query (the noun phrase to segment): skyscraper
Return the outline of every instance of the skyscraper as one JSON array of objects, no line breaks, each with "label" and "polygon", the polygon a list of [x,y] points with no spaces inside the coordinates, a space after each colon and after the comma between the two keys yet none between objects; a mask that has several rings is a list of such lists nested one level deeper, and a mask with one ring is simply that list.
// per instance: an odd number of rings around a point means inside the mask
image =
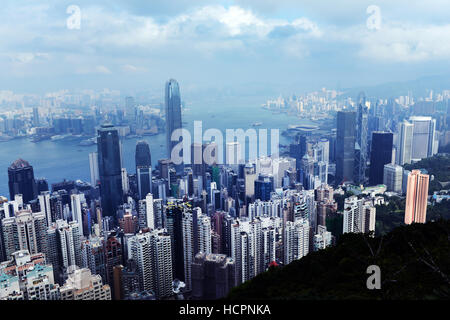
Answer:
[{"label": "skyscraper", "polygon": [[177,144],[177,141],[171,141],[171,136],[174,130],[182,128],[181,111],[181,102],[179,86],[178,81],[171,79],[166,82],[165,89],[165,105],[166,127],[166,137],[167,155],[170,160],[173,147]]},{"label": "skyscraper", "polygon": [[40,124],[39,114],[39,110],[38,107],[33,107],[33,120],[32,118],[33,125],[34,127],[38,127]]},{"label": "skyscraper", "polygon": [[121,165],[121,150],[118,132],[112,125],[102,125],[98,132],[97,142],[98,150],[99,171],[100,181],[101,204],[103,212],[103,216],[114,216],[118,205],[122,204],[122,198],[123,192],[122,188]]},{"label": "skyscraper", "polygon": [[436,153],[435,142],[436,144],[435,137],[436,120],[429,117],[418,117],[414,116],[409,119],[413,126],[412,158],[412,159],[419,160],[424,158],[429,157]]},{"label": "skyscraper", "polygon": [[99,179],[99,172],[98,163],[99,165],[98,157],[98,153],[96,152],[91,152],[93,153],[89,153],[90,174],[91,180],[91,184],[92,186],[96,186]]},{"label": "skyscraper", "polygon": [[412,152],[413,134],[413,128],[414,128],[413,124],[405,121],[399,125],[398,135],[397,139],[398,139],[396,151],[396,164],[402,165],[411,163]]},{"label": "skyscraper", "polygon": [[151,158],[150,147],[146,141],[138,141],[136,145],[135,161],[136,165],[136,173],[138,188],[139,195],[139,199],[144,199],[148,193],[151,193],[152,189],[152,177]]},{"label": "skyscraper", "polygon": [[366,105],[366,100],[365,96],[363,92],[360,92],[358,99],[357,117],[356,128],[356,133],[355,156],[355,172],[354,179],[356,183],[360,184],[364,184],[366,177],[365,173],[367,165],[368,147],[368,109]]},{"label": "skyscraper", "polygon": [[369,181],[370,185],[375,185],[383,183],[383,177],[384,165],[392,162],[392,152],[393,134],[388,132],[373,132],[372,139],[371,158],[370,162]]},{"label": "skyscraper", "polygon": [[355,149],[355,112],[347,112],[341,111],[337,113],[337,128],[336,151],[336,178],[335,180],[336,184],[340,184],[346,181],[354,181],[354,175]]},{"label": "skyscraper", "polygon": [[16,194],[22,194],[24,203],[27,203],[35,198],[36,194],[36,186],[34,176],[33,167],[26,161],[22,159],[18,159],[14,161],[8,169],[8,180],[10,196],[11,200],[13,200]]},{"label": "skyscraper", "polygon": [[420,170],[414,170],[408,175],[407,186],[406,198],[405,217],[405,224],[418,223],[425,223],[426,221],[427,201],[428,195],[429,179],[429,175],[425,174],[422,174]]},{"label": "skyscraper", "polygon": [[403,169],[403,167],[398,165],[389,163],[389,164],[384,165],[383,182],[386,186],[387,187],[387,191],[395,192],[401,194],[402,192]]}]

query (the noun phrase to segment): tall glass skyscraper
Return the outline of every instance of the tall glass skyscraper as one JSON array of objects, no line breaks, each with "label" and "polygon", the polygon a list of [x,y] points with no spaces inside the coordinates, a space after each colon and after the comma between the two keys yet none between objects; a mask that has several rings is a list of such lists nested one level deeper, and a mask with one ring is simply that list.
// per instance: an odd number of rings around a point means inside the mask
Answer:
[{"label": "tall glass skyscraper", "polygon": [[355,120],[356,116],[355,112],[341,111],[337,113],[337,126],[336,149],[336,177],[335,181],[336,185],[340,184],[346,181],[350,182],[354,181],[355,144]]},{"label": "tall glass skyscraper", "polygon": [[122,204],[123,191],[122,188],[121,165],[121,149],[118,131],[111,125],[107,124],[100,127],[97,139],[100,185],[101,203],[103,216],[115,216],[116,210],[118,205]]},{"label": "tall glass skyscraper", "polygon": [[145,141],[138,141],[136,145],[135,161],[136,163],[136,175],[138,187],[139,197],[140,199],[144,199],[148,193],[151,193],[152,187],[152,179],[151,156],[149,144]]},{"label": "tall glass skyscraper", "polygon": [[366,105],[366,101],[365,94],[361,92],[358,98],[357,120],[356,127],[356,134],[355,157],[355,172],[354,179],[356,183],[363,184],[366,179],[365,171],[367,166],[368,146],[368,109]]},{"label": "tall glass skyscraper", "polygon": [[8,177],[9,189],[11,200],[14,200],[15,194],[22,194],[24,203],[26,203],[34,199],[37,194],[36,190],[36,186],[34,176],[33,167],[26,161],[22,159],[18,159],[14,161],[8,169]]},{"label": "tall glass skyscraper", "polygon": [[165,89],[165,105],[166,127],[166,137],[167,155],[170,160],[171,156],[171,152],[173,148],[178,142],[176,141],[171,141],[171,136],[174,130],[182,128],[181,111],[181,102],[179,86],[178,81],[171,79],[166,82]]},{"label": "tall glass skyscraper", "polygon": [[388,132],[373,132],[372,139],[372,147],[369,176],[369,181],[370,185],[382,184],[383,182],[384,165],[392,162],[393,135],[392,133]]},{"label": "tall glass skyscraper", "polygon": [[402,165],[411,163],[412,155],[413,132],[414,128],[413,124],[406,121],[403,121],[399,126],[397,142],[396,155],[396,160],[397,164]]}]

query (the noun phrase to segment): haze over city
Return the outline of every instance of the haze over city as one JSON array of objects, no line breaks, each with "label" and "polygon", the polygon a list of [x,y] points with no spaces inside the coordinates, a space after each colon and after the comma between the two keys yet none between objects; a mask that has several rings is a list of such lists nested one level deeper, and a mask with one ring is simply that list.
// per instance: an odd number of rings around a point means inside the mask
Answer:
[{"label": "haze over city", "polygon": [[[0,7],[0,302],[18,300],[153,300],[141,314],[136,305],[124,310],[147,316],[161,310],[165,317],[217,317],[267,315],[282,319],[281,313],[305,314],[307,300],[322,300],[311,307],[327,319],[354,308],[354,300],[448,300],[450,296],[450,12],[448,1],[329,1],[259,0],[87,1],[6,1]],[[380,312],[379,304],[355,315]],[[347,300],[350,304],[340,303],[327,307],[328,300]],[[100,307],[103,317],[117,309]]]}]

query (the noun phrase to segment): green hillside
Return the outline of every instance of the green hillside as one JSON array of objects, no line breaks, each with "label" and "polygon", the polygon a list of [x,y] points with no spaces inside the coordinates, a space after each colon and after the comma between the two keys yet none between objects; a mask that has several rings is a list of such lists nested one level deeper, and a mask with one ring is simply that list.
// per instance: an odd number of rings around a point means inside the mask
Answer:
[{"label": "green hillside", "polygon": [[[283,267],[273,267],[249,281],[233,289],[227,299],[236,300],[263,299],[415,299],[450,299],[450,222],[446,220],[439,221],[398,227],[384,236],[372,238],[361,234],[345,234],[341,236],[336,246],[312,253],[303,258]],[[367,278],[371,275],[366,273],[367,266],[377,264],[381,270],[381,289],[368,290],[366,284]]]}]

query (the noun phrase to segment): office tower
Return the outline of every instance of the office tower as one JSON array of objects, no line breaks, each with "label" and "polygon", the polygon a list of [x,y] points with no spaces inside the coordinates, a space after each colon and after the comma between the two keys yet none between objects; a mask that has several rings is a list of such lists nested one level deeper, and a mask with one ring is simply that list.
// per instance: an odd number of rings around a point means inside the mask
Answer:
[{"label": "office tower", "polygon": [[283,234],[284,256],[284,264],[286,265],[290,263],[295,260],[299,259],[308,254],[309,250],[309,236],[310,228],[308,220],[304,219],[299,219],[293,222],[288,220],[285,225]]},{"label": "office tower", "polygon": [[355,151],[355,112],[345,112],[341,111],[337,113],[337,127],[336,150],[336,177],[335,181],[336,185],[342,184],[344,182],[350,182],[354,181],[353,172],[354,174]]},{"label": "office tower", "polygon": [[68,274],[68,278],[65,283],[60,289],[61,296],[61,300],[111,300],[111,290],[109,285],[103,285],[102,279],[100,275],[93,275],[89,269],[85,268],[80,269],[76,268],[72,268]]},{"label": "office tower", "polygon": [[383,175],[384,165],[392,162],[392,154],[393,134],[388,132],[373,132],[372,141],[371,155],[369,175],[369,181],[370,185],[375,185],[383,183]]},{"label": "office tower", "polygon": [[255,186],[256,174],[254,166],[250,164],[246,164],[245,168],[244,169],[245,192],[245,196],[251,200],[254,197],[255,193]]},{"label": "office tower", "polygon": [[368,109],[366,105],[366,100],[365,96],[363,92],[360,92],[358,99],[357,113],[356,126],[356,133],[355,156],[355,168],[354,181],[358,184],[364,184],[366,180],[366,173],[368,150]]},{"label": "office tower", "polygon": [[305,154],[301,161],[299,180],[302,184],[304,188],[308,190],[313,189],[314,189],[314,163],[315,165],[314,159],[307,154]]},{"label": "office tower", "polygon": [[283,186],[283,180],[285,177],[287,171],[290,170],[295,170],[296,166],[295,160],[294,158],[286,157],[279,157],[272,159],[272,170],[274,181],[274,188],[279,188]]},{"label": "office tower", "polygon": [[418,223],[425,223],[426,221],[427,202],[428,196],[429,179],[429,175],[421,173],[420,170],[412,170],[412,172],[408,174],[406,197],[405,218],[405,224]]},{"label": "office tower", "polygon": [[37,178],[39,179],[35,179],[36,185],[36,194],[41,194],[41,192],[49,191],[49,188],[47,180],[44,178]]},{"label": "office tower", "polygon": [[140,291],[153,291],[158,299],[172,295],[172,283],[173,282],[171,244],[170,235],[164,230],[155,230],[137,234],[129,239],[128,245],[129,249],[129,255],[136,263],[136,270],[138,275]]},{"label": "office tower", "polygon": [[99,168],[101,202],[102,212],[103,216],[115,216],[117,207],[122,204],[122,198],[123,194],[121,172],[121,150],[118,132],[112,125],[102,125],[98,132],[98,136],[97,140]]},{"label": "office tower", "polygon": [[364,199],[358,199],[355,195],[345,199],[344,204],[344,214],[343,233],[368,233],[375,230],[376,209],[372,201]]},{"label": "office tower", "polygon": [[436,120],[430,117],[421,117],[415,116],[408,119],[412,123],[413,127],[412,157],[410,157],[416,161],[427,157],[430,157],[436,153],[435,146],[435,138]]},{"label": "office tower", "polygon": [[383,180],[383,184],[385,184],[387,188],[387,191],[395,192],[401,194],[402,192],[403,169],[403,167],[395,164],[391,164],[389,163],[384,166]]},{"label": "office tower", "polygon": [[89,153],[89,157],[90,171],[91,184],[92,186],[96,186],[98,181],[100,180],[99,173],[99,169],[98,165],[99,165],[98,153],[96,152],[91,152],[93,153]]},{"label": "office tower", "polygon": [[184,271],[184,263],[183,232],[182,228],[183,210],[183,204],[178,202],[174,203],[173,202],[169,202],[166,209],[167,222],[166,225],[167,231],[170,236],[172,245],[171,248],[172,252],[173,274],[173,278],[182,281],[184,281],[185,276]]},{"label": "office tower", "polygon": [[170,159],[159,159],[158,162],[159,174],[159,178],[164,179],[168,179],[169,177],[169,171],[171,162]]},{"label": "office tower", "polygon": [[166,127],[166,136],[167,156],[170,160],[172,150],[174,146],[179,142],[177,141],[171,141],[171,137],[173,132],[177,129],[182,128],[181,107],[181,102],[179,86],[178,81],[171,79],[165,83],[165,105]]},{"label": "office tower", "polygon": [[38,107],[33,107],[33,120],[32,120],[34,128],[35,127],[39,127],[40,123],[39,115],[39,111]]},{"label": "office tower", "polygon": [[126,168],[122,168],[121,171],[121,172],[122,190],[124,195],[127,195],[129,191],[130,187],[128,175]]},{"label": "office tower", "polygon": [[135,107],[135,101],[133,97],[132,96],[128,96],[126,97],[125,98],[125,107],[127,111],[128,111]]},{"label": "office tower", "polygon": [[254,181],[255,195],[255,199],[260,199],[258,200],[266,201],[270,200],[270,196],[274,189],[273,177],[269,176],[259,175],[258,179]]},{"label": "office tower", "polygon": [[138,141],[136,145],[135,159],[136,169],[136,174],[138,187],[139,199],[144,199],[148,193],[152,193],[152,178],[151,157],[149,145],[146,141]]},{"label": "office tower", "polygon": [[232,168],[234,172],[238,172],[239,164],[241,164],[245,163],[245,154],[242,153],[246,150],[242,150],[242,146],[241,145],[238,141],[233,141],[235,142],[227,142],[226,145],[225,163],[230,167]]},{"label": "office tower", "polygon": [[197,300],[205,300],[209,299],[213,300],[223,298],[227,295],[232,288],[237,285],[237,279],[235,265],[233,260],[225,255],[221,254],[214,254],[198,253],[195,258],[192,264],[192,299]]},{"label": "office tower", "polygon": [[34,176],[33,167],[26,161],[22,159],[18,159],[12,163],[8,169],[8,182],[10,195],[10,199],[14,199],[16,194],[22,194],[24,203],[27,203],[35,198],[36,194],[36,188]]},{"label": "office tower", "polygon": [[313,243],[313,247],[314,251],[321,250],[319,249],[324,249],[332,244],[332,236],[331,232],[327,231],[326,226],[322,225],[319,225],[317,234],[314,235]]},{"label": "office tower", "polygon": [[191,163],[192,171],[194,176],[200,176],[204,177],[204,176],[206,172],[206,164],[204,161],[203,157],[206,146],[205,144],[197,143],[192,143],[191,146]]},{"label": "office tower", "polygon": [[297,141],[291,144],[290,143],[289,156],[295,159],[296,161],[296,168],[297,172],[298,172],[300,168],[301,160],[306,153],[307,151],[307,136],[305,135],[301,135],[297,137]]},{"label": "office tower", "polygon": [[396,162],[398,165],[411,164],[412,153],[413,133],[414,125],[404,120],[399,126],[398,134],[397,138],[396,157]]},{"label": "office tower", "polygon": [[320,161],[329,162],[330,160],[330,141],[326,138],[321,138],[318,143],[318,146],[322,153],[322,160]]}]

